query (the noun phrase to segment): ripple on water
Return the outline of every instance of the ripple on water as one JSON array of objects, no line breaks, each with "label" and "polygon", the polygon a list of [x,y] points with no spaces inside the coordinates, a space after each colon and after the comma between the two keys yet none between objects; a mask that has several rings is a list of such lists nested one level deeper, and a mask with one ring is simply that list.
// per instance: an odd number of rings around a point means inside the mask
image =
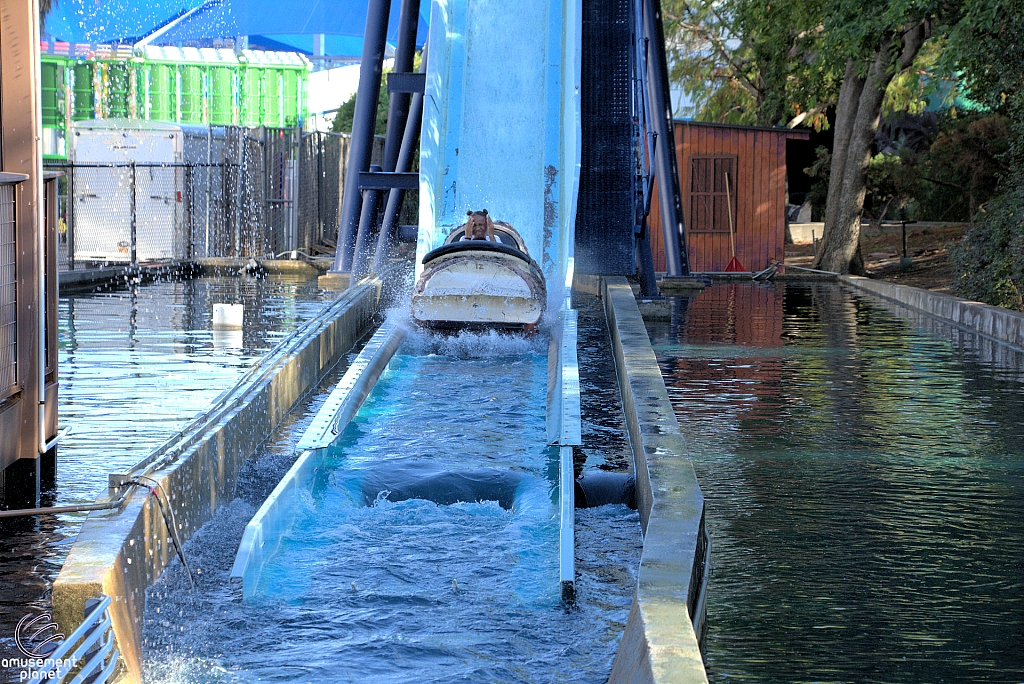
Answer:
[{"label": "ripple on water", "polygon": [[[243,491],[262,479],[260,468],[251,468],[237,499],[186,545],[204,569],[202,590],[191,593],[177,563],[150,592],[144,629],[151,681],[449,681],[606,681],[628,612],[640,546],[637,513],[617,505],[577,512],[578,606],[568,611],[560,604],[557,568],[558,518],[555,490],[558,454],[545,445],[543,404],[546,387],[545,343],[490,334],[437,337],[413,333],[328,458],[330,473],[304,502],[299,518],[264,571],[255,600],[232,601],[226,579],[246,521],[261,500],[251,500]],[[360,505],[359,487],[367,471],[410,463],[430,462],[452,468],[514,469],[522,478],[511,511],[488,501],[441,506],[419,499]],[[303,431],[299,420],[256,458],[276,463]],[[281,476],[271,466],[268,479]]]},{"label": "ripple on water", "polygon": [[[61,296],[59,303],[59,411],[61,425],[74,428],[59,446],[56,490],[45,494],[46,505],[66,505],[91,502],[106,488],[107,473],[130,466],[185,425],[237,379],[255,361],[301,323],[315,316],[332,296],[319,291],[315,281],[286,277],[259,279],[233,277],[151,282],[132,289]],[[48,610],[49,586],[58,573],[85,514],[70,514],[0,522],[0,656],[14,656],[13,629],[22,614]],[[211,331],[212,303],[245,303],[245,331],[239,335],[225,337]],[[18,674],[1,671],[1,682]]]},{"label": "ripple on water", "polygon": [[706,501],[714,568],[708,595],[707,663],[710,680],[858,682],[1021,681],[1024,657],[1024,433],[1019,429],[1024,406],[1021,378],[1006,368],[979,361],[972,353],[889,314],[881,305],[831,286],[778,285],[717,285],[696,298],[675,300],[672,321],[648,323],[674,408],[685,432]]}]

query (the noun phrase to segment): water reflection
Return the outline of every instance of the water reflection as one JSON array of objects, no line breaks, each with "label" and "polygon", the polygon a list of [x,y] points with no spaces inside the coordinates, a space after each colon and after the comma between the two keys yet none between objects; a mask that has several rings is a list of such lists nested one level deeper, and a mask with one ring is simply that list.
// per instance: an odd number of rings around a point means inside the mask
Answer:
[{"label": "water reflection", "polygon": [[[61,425],[74,428],[59,447],[56,490],[47,494],[47,504],[62,505],[92,501],[106,484],[107,474],[131,465],[178,430],[236,381],[240,374],[284,336],[320,311],[330,296],[317,290],[316,281],[282,277],[278,278],[200,278],[191,280],[156,282],[121,290],[61,297],[59,307],[59,409]],[[0,657],[14,656],[13,627],[25,612],[48,610],[48,587],[60,568],[84,515],[64,516],[0,521]],[[244,303],[245,319],[241,335],[222,338],[211,330],[212,303]],[[17,675],[0,669],[0,682]]]},{"label": "water reflection", "polygon": [[935,327],[928,333],[889,313],[884,306],[829,285],[717,285],[698,297],[674,301],[671,321],[648,323],[677,414],[687,437],[708,506],[708,520],[715,545],[709,600],[708,669],[712,682],[734,677],[757,681],[1020,681],[1024,648],[1024,405],[1019,360],[996,366],[948,340],[964,337]]}]

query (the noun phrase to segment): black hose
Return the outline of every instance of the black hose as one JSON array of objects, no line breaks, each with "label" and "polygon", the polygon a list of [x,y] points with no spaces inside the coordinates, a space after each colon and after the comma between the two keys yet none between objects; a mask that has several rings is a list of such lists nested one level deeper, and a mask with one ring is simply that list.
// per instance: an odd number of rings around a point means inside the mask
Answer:
[{"label": "black hose", "polygon": [[[195,588],[195,583],[189,566],[184,555],[183,548],[178,538],[175,522],[169,499],[160,482],[147,476],[138,475],[132,482],[148,488],[155,498],[162,517],[169,532],[171,540],[177,555],[186,571],[191,587]],[[141,478],[153,482],[155,486],[141,485]],[[163,499],[167,499],[165,508]]]}]

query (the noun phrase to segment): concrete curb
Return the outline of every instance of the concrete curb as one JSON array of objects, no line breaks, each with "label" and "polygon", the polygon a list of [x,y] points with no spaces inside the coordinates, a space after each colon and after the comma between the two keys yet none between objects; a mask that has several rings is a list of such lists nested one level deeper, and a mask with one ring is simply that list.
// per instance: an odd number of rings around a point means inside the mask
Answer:
[{"label": "concrete curb", "polygon": [[707,682],[698,640],[690,615],[697,605],[697,595],[705,570],[704,501],[691,463],[686,457],[685,445],[659,367],[630,285],[623,277],[606,278],[602,289],[628,434],[634,457],[637,499],[645,541],[634,600],[609,681],[614,684],[621,682],[695,683]]},{"label": "concrete curb", "polygon": [[1024,314],[999,307],[963,299],[950,295],[892,283],[855,276],[840,276],[840,282],[850,287],[865,291],[918,312],[927,314],[957,327],[1020,350],[1024,350]]},{"label": "concrete curb", "polygon": [[[220,396],[219,403],[230,408],[199,435],[184,438],[176,460],[151,475],[167,494],[183,544],[231,497],[240,467],[302,397],[318,383],[362,336],[372,320],[379,294],[379,282],[362,284],[341,296],[298,340],[286,340],[284,349],[274,350],[261,363],[267,372],[254,374],[253,379]],[[142,649],[141,636],[147,588],[157,580],[175,553],[157,502],[147,489],[137,489],[121,510],[93,513],[84,523],[52,590],[53,617],[67,634],[83,619],[85,601],[102,593],[114,598],[111,614],[118,649],[131,681],[142,682]],[[97,501],[109,501],[109,495]]]},{"label": "concrete curb", "polygon": [[147,265],[143,264],[135,268],[128,266],[109,266],[58,272],[58,288],[60,293],[94,290],[103,286],[114,286],[127,285],[130,280],[136,278],[142,281],[149,281],[162,277],[178,277],[192,273],[192,265],[187,262],[175,262],[165,264]]}]

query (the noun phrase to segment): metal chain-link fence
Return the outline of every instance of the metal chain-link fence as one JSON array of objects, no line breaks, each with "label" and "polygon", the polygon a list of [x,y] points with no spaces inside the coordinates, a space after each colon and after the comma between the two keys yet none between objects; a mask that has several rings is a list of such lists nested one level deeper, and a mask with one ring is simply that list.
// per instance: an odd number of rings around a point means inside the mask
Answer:
[{"label": "metal chain-link fence", "polygon": [[[302,135],[299,151],[299,185],[297,243],[304,246],[306,251],[312,255],[335,253],[348,159],[350,150],[350,135],[327,132],[313,132]],[[371,156],[371,165],[383,164],[384,136],[375,136]]]},{"label": "metal chain-link fence", "polygon": [[300,148],[299,184],[303,191],[300,195],[299,214],[299,242],[310,247],[310,254],[333,254],[335,250],[338,224],[351,136],[343,134],[313,132],[303,136]]},{"label": "metal chain-link fence", "polygon": [[[58,182],[58,268],[62,271],[96,267],[105,264],[131,264],[215,258],[261,258],[298,249],[312,255],[334,254],[351,136],[326,132],[300,133],[296,130],[226,127],[190,130],[183,143],[185,161],[171,163],[137,162],[88,163],[81,161],[47,162],[47,168],[65,172]],[[380,164],[383,157],[384,137],[376,136],[370,162]]]},{"label": "metal chain-link fence", "polygon": [[48,168],[65,172],[58,182],[58,269],[63,271],[94,267],[104,264],[131,264],[214,258],[259,258],[320,244],[336,222],[336,217],[324,212],[317,231],[300,228],[300,221],[310,221],[300,202],[307,191],[315,197],[339,197],[343,168],[338,157],[348,151],[335,141],[316,148],[305,164],[335,170],[309,182],[313,189],[300,190],[299,131],[291,130],[224,127],[190,132],[184,139],[184,161],[169,163],[139,162],[88,163],[80,161],[47,164]]},{"label": "metal chain-link fence", "polygon": [[0,184],[0,400],[5,399],[17,390],[17,286],[16,259],[15,184]]}]

